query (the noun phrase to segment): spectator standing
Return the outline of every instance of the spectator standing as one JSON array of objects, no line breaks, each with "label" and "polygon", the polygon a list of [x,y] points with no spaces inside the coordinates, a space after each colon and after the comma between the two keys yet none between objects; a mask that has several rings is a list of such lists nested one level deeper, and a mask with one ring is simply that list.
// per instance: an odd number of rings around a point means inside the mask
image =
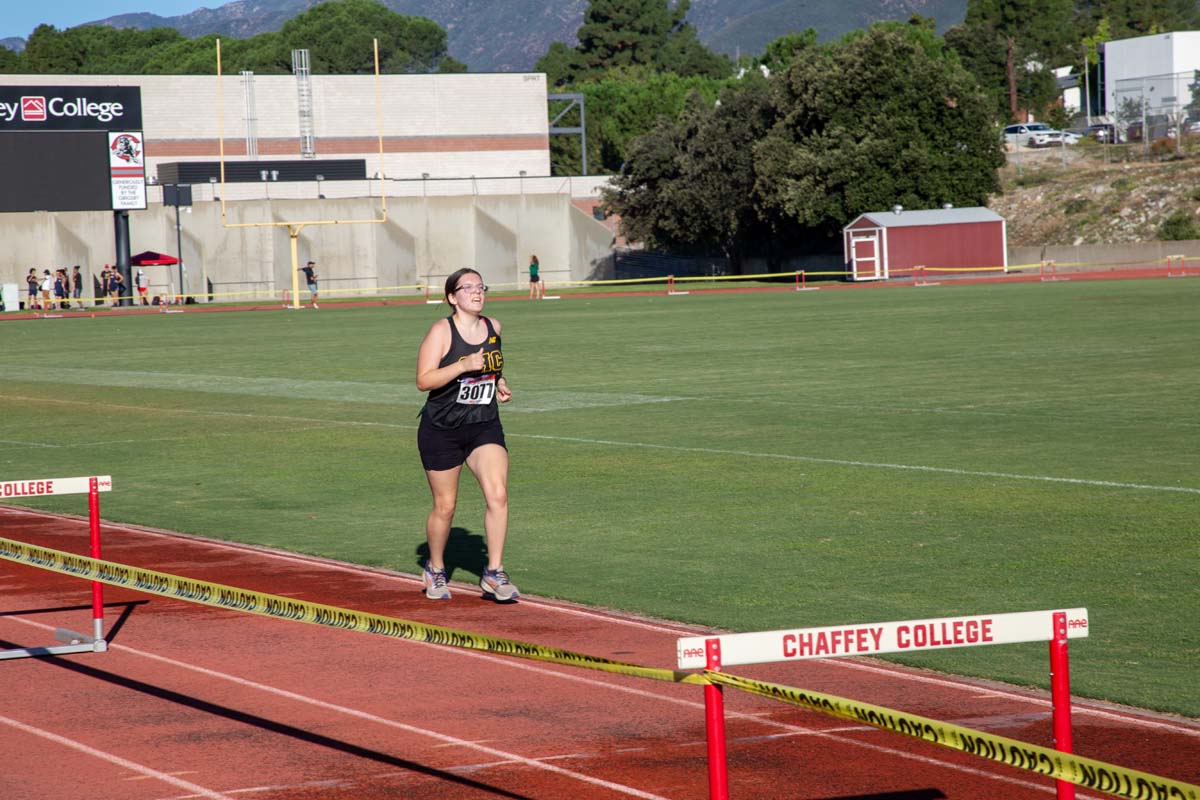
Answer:
[{"label": "spectator standing", "polygon": [[75,265],[72,270],[70,281],[71,287],[71,295],[76,304],[79,308],[83,308],[82,298],[83,278],[80,272],[80,265]]},{"label": "spectator standing", "polygon": [[51,307],[51,301],[50,297],[54,287],[54,280],[49,270],[44,269],[40,287],[42,302],[42,311],[48,311]]},{"label": "spectator standing", "polygon": [[27,307],[32,310],[36,310],[38,306],[39,279],[36,273],[36,268],[30,268],[29,272],[26,278],[27,286]]},{"label": "spectator standing", "polygon": [[111,302],[114,308],[120,305],[121,294],[123,287],[123,278],[119,269],[114,267],[109,274],[109,290]]},{"label": "spectator standing", "polygon": [[107,299],[110,293],[110,273],[108,265],[106,263],[100,274],[100,297]]},{"label": "spectator standing", "polygon": [[317,273],[315,271],[315,262],[310,260],[304,267],[298,269],[304,273],[310,297],[312,308],[316,309],[320,308],[317,303],[318,295]]},{"label": "spectator standing", "polygon": [[60,268],[55,270],[54,279],[54,293],[56,306],[60,309],[69,307],[68,297],[69,293],[68,279],[65,269]]},{"label": "spectator standing", "polygon": [[145,306],[149,304],[147,293],[148,291],[148,279],[143,269],[138,267],[135,277],[135,286],[137,290],[137,294],[140,299],[141,305]]},{"label": "spectator standing", "polygon": [[539,272],[540,268],[538,257],[532,254],[529,266],[529,282],[530,287],[529,294],[529,299],[539,299],[544,298],[544,283],[541,281]]}]

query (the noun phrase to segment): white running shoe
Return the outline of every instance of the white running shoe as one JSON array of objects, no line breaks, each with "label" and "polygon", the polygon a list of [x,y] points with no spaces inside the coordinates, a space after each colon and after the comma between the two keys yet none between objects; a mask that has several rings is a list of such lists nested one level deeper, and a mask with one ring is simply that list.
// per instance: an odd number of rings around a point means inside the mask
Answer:
[{"label": "white running shoe", "polygon": [[515,601],[519,596],[518,588],[509,579],[508,575],[503,569],[493,570],[485,569],[480,582],[480,586],[485,596],[498,602],[506,602]]},{"label": "white running shoe", "polygon": [[445,569],[434,569],[427,560],[423,572],[423,579],[424,591],[427,598],[433,600],[447,600],[451,598],[451,594],[447,584],[447,577]]}]

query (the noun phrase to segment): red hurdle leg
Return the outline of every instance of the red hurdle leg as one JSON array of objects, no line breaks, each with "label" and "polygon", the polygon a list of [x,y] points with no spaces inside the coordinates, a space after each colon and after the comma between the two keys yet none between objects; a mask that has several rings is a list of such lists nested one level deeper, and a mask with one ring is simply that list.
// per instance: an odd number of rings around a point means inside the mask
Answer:
[{"label": "red hurdle leg", "polygon": [[[1065,612],[1055,612],[1053,616],[1053,637],[1050,642],[1052,716],[1054,749],[1068,754],[1073,752],[1070,691],[1069,682],[1067,621]],[[1056,792],[1057,800],[1075,800],[1075,784],[1059,779],[1056,783]]]},{"label": "red hurdle leg", "polygon": [[[88,496],[90,536],[90,556],[94,559],[101,560],[98,488],[98,482],[96,477],[90,477]],[[92,581],[93,637],[99,643],[103,638],[103,584],[98,581]]]},{"label": "red hurdle leg", "polygon": [[[723,702],[723,687],[712,684],[704,686],[706,721],[709,790],[709,800],[729,800],[725,728]],[[707,669],[718,672],[721,668],[720,641],[717,637],[706,640]]]}]

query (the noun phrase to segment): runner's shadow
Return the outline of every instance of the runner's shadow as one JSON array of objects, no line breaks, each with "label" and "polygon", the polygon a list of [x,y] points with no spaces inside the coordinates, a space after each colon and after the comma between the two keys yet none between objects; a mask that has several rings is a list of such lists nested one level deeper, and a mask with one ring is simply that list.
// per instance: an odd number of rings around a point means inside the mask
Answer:
[{"label": "runner's shadow", "polygon": [[493,796],[515,800],[532,800],[529,795],[513,792],[485,782],[383,752],[231,707],[223,705],[81,663],[58,658],[45,659],[45,663],[84,676],[205,714],[224,719],[241,726],[252,727],[277,735],[410,772]]},{"label": "runner's shadow", "polygon": [[[460,568],[478,577],[482,577],[483,572],[487,565],[487,551],[485,538],[478,534],[473,534],[467,529],[455,526],[451,530],[445,553],[445,564],[448,579],[453,579],[455,571]],[[416,547],[417,564],[419,568],[423,568],[429,556],[429,550],[427,542],[423,542]]]}]

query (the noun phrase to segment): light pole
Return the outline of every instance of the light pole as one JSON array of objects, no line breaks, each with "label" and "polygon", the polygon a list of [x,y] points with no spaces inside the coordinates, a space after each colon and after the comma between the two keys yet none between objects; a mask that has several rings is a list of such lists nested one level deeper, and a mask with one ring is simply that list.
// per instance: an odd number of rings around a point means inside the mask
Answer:
[{"label": "light pole", "polygon": [[1086,124],[1090,129],[1091,123],[1090,96],[1089,78],[1090,62],[1089,47],[1085,43],[1084,48],[1083,76],[1084,78],[1084,94],[1085,116]]},{"label": "light pole", "polygon": [[520,284],[520,277],[521,263],[524,252],[523,237],[525,202],[525,198],[523,184],[527,174],[526,170],[519,170],[520,203],[518,210],[517,247],[518,251],[516,261],[516,282],[519,287]]},{"label": "light pole", "polygon": [[184,283],[185,270],[182,250],[181,227],[181,206],[190,208],[192,204],[192,185],[164,185],[163,190],[164,203],[173,205],[175,209],[177,236],[177,249],[179,284],[179,298],[182,303],[185,292]]}]

